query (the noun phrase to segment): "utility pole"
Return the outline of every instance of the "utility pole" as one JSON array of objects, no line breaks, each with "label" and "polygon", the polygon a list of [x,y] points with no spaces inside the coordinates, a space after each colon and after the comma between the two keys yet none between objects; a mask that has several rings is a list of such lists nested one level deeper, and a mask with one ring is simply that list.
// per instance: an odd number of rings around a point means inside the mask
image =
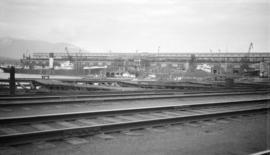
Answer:
[{"label": "utility pole", "polygon": [[10,69],[10,78],[9,82],[10,90],[10,95],[13,96],[15,95],[15,69],[13,65]]}]

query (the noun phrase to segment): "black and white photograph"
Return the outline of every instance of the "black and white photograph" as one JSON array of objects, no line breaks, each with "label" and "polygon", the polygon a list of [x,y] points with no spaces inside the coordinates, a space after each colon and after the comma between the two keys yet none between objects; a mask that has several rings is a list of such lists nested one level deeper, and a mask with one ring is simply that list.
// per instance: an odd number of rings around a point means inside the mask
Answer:
[{"label": "black and white photograph", "polygon": [[0,155],[270,155],[270,0],[264,0],[0,0]]}]

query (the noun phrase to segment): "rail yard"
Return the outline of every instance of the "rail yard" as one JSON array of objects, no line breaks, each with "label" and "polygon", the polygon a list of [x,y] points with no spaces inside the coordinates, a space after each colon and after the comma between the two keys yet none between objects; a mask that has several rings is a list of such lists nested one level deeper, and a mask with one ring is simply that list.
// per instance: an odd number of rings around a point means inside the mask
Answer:
[{"label": "rail yard", "polygon": [[217,54],[201,53],[192,54],[188,53],[175,54],[171,53],[162,54],[132,53],[70,53],[66,47],[66,53],[34,53],[32,57],[24,55],[21,61],[23,68],[9,67],[2,67],[3,71],[0,75],[0,154],[73,154],[88,154],[107,155],[115,154],[119,155],[134,154],[160,155],[169,154],[175,155],[182,154],[234,154],[266,154],[270,152],[269,147],[270,136],[268,131],[270,123],[269,114],[270,110],[269,53],[249,53],[253,46],[251,42],[248,53],[221,53]]},{"label": "rail yard", "polygon": [[38,1],[28,0],[0,0],[0,13],[0,155],[270,155],[270,64],[269,17],[270,1],[266,0],[201,0],[123,0],[103,1],[95,0],[59,1],[45,0]]},{"label": "rail yard", "polygon": [[134,81],[119,79],[62,79],[16,78],[14,94],[10,95],[10,79],[1,79],[0,107],[0,154],[121,154],[197,154],[199,150],[203,154],[251,154],[263,151],[267,153],[269,137],[269,106],[269,82],[257,82],[249,83],[237,82],[231,83],[226,81],[212,82],[207,82],[145,81]]}]

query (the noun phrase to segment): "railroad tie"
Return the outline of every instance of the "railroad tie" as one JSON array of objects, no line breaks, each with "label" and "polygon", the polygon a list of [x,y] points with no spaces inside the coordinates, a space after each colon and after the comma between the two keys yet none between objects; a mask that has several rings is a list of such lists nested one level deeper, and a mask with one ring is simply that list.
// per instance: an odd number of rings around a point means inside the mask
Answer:
[{"label": "railroad tie", "polygon": [[140,119],[135,117],[129,116],[120,116],[122,115],[118,116],[115,118],[119,118],[123,120],[132,121],[138,121],[142,119]]},{"label": "railroad tie", "polygon": [[21,151],[13,147],[0,147],[0,155],[16,155],[21,154]]},{"label": "railroad tie", "polygon": [[116,137],[106,134],[103,133],[101,134],[96,135],[96,137],[107,140],[112,139],[114,139]]},{"label": "railroad tie", "polygon": [[70,144],[75,145],[84,144],[89,142],[89,141],[83,138],[73,137],[71,138],[66,138],[65,141]]},{"label": "railroad tie", "polygon": [[145,129],[151,132],[167,132],[165,130],[156,128],[147,128]]},{"label": "railroad tie", "polygon": [[59,124],[65,127],[71,128],[78,127],[78,125],[65,121],[58,121],[57,124]]},{"label": "railroad tie", "polygon": [[79,120],[75,120],[77,121],[84,124],[91,125],[98,125],[99,123],[94,122],[88,119],[77,119]]},{"label": "railroad tie", "polygon": [[110,117],[99,117],[100,119],[106,121],[114,123],[116,122],[119,123],[117,122],[122,122],[122,121],[116,118]]},{"label": "railroad tie", "polygon": [[21,132],[14,129],[6,127],[0,127],[0,131],[4,133],[5,134],[14,134],[19,133]]},{"label": "railroad tie", "polygon": [[163,112],[161,112],[170,116],[179,116],[180,114],[175,112],[165,111]]},{"label": "railroad tie", "polygon": [[152,119],[157,117],[150,114],[136,114],[133,116],[147,119]]},{"label": "railroad tie", "polygon": [[56,129],[46,124],[40,124],[42,123],[38,124],[32,124],[31,126],[37,129],[42,131],[43,130],[52,130]]},{"label": "railroad tie", "polygon": [[41,142],[36,142],[32,144],[39,149],[48,149],[56,147],[56,145],[52,143],[48,142],[40,141]]},{"label": "railroad tie", "polygon": [[142,136],[144,134],[137,132],[135,132],[127,130],[128,131],[123,131],[122,133],[129,136]]},{"label": "railroad tie", "polygon": [[0,111],[7,112],[12,112],[13,110],[12,109],[4,108],[0,108]]}]

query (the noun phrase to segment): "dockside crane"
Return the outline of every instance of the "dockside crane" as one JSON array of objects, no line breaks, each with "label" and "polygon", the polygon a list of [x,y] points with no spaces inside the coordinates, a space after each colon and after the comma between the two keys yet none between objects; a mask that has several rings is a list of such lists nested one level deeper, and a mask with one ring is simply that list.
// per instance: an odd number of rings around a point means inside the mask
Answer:
[{"label": "dockside crane", "polygon": [[74,58],[72,57],[69,52],[68,47],[65,47],[65,50],[67,54],[68,58],[70,64],[74,64],[74,67],[77,73],[78,72],[82,69],[80,68],[82,68],[80,63],[79,62],[77,53],[76,52],[74,57],[76,58]]},{"label": "dockside crane", "polygon": [[247,54],[248,60],[250,58],[250,54],[252,49],[255,49],[253,47],[253,43],[251,42],[249,46],[248,53]]},{"label": "dockside crane", "polygon": [[251,50],[254,49],[252,41],[249,45],[249,46],[246,56],[241,59],[241,63],[240,70],[242,73],[248,73],[252,72],[250,69],[249,65],[250,57]]},{"label": "dockside crane", "polygon": [[68,58],[68,59],[71,63],[73,60],[71,55],[69,54],[68,47],[65,47],[65,50],[67,54]]}]

